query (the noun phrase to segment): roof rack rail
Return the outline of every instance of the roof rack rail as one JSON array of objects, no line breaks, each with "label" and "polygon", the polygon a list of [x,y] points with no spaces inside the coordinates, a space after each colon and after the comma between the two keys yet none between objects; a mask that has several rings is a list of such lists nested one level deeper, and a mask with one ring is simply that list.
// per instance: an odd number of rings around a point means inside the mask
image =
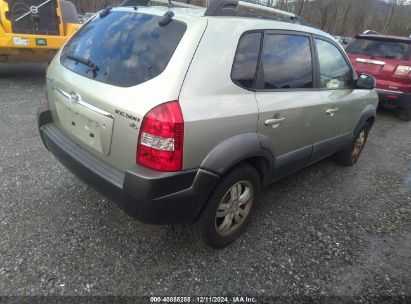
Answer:
[{"label": "roof rack rail", "polygon": [[258,4],[243,1],[233,0],[215,0],[211,2],[205,13],[205,16],[236,16],[258,18],[265,19],[269,19],[282,20],[271,16],[263,15],[253,12],[252,13],[246,12],[237,12],[238,8],[241,7],[248,8],[265,12],[272,13],[283,16],[288,18],[288,20],[294,23],[311,26],[308,22],[305,22],[302,18],[297,15],[281,10]]},{"label": "roof rack rail", "polygon": [[[209,0],[210,4],[206,10],[204,16],[232,16],[265,19],[289,22],[316,28],[318,28],[311,24],[298,15],[263,5],[237,0]],[[120,7],[135,6],[148,6],[151,4],[159,3],[175,7],[190,8],[203,8],[199,6],[168,0],[124,0]],[[250,9],[279,15],[286,18],[285,20],[275,16],[267,15],[256,12],[238,11],[239,7],[249,8]]]},{"label": "roof rack rail", "polygon": [[198,8],[198,6],[196,6],[184,3],[174,1],[162,0],[125,0],[119,5],[120,7],[137,6],[148,6],[154,2],[155,3],[159,3],[169,5],[171,4],[173,7],[192,8]]}]

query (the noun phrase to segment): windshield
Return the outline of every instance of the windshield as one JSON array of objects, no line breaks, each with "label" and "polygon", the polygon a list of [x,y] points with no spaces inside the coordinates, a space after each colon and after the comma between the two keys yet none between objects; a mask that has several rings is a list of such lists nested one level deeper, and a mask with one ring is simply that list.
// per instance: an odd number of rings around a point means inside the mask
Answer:
[{"label": "windshield", "polygon": [[346,50],[348,53],[359,54],[368,56],[373,57],[379,57],[395,59],[400,60],[409,60],[410,56],[410,45],[405,43],[388,41],[379,40],[363,39],[358,39],[348,46]]},{"label": "windshield", "polygon": [[44,35],[60,35],[60,19],[57,13],[57,0],[6,0],[9,8],[9,11],[7,15],[12,24],[12,29],[13,33]]},{"label": "windshield", "polygon": [[[98,81],[121,87],[131,87],[147,81],[161,74],[165,69],[186,30],[186,24],[173,20],[167,26],[159,27],[159,22],[163,17],[134,12],[114,11],[103,18],[97,17],[80,29],[78,33],[67,43],[62,52],[61,61],[62,65],[76,73]],[[90,62],[99,69],[91,69],[85,62]],[[77,60],[72,57],[84,60],[83,64]]]}]

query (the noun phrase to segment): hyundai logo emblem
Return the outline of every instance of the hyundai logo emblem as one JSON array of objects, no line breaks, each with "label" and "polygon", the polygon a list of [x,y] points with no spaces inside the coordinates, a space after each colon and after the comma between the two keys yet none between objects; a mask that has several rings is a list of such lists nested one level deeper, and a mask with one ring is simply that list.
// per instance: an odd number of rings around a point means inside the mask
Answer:
[{"label": "hyundai logo emblem", "polygon": [[75,104],[77,104],[81,101],[81,97],[77,92],[74,92],[70,93],[70,101]]}]

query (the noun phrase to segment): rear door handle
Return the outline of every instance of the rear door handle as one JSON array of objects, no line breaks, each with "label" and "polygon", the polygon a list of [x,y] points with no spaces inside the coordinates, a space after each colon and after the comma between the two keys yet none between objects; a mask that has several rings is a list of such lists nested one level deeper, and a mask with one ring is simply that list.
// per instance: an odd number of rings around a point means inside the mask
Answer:
[{"label": "rear door handle", "polygon": [[276,119],[272,118],[274,119],[269,119],[265,121],[265,125],[268,126],[273,126],[281,124],[285,119],[286,118],[280,118]]},{"label": "rear door handle", "polygon": [[328,109],[326,112],[328,116],[329,114],[331,117],[334,116],[337,111],[339,111],[339,109],[337,108],[330,108],[332,109]]}]

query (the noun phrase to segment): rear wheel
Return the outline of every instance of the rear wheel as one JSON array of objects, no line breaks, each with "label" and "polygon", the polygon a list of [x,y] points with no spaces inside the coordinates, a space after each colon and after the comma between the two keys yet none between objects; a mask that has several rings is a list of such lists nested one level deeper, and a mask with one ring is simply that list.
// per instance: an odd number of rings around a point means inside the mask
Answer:
[{"label": "rear wheel", "polygon": [[232,170],[222,178],[221,182],[219,183],[198,220],[195,227],[199,240],[204,244],[210,247],[218,249],[225,247],[237,239],[246,229],[256,205],[261,188],[261,182],[260,177],[256,170],[250,165],[242,165]]},{"label": "rear wheel", "polygon": [[399,118],[405,121],[411,121],[411,108],[407,109],[399,109],[397,114],[398,118]]},{"label": "rear wheel", "polygon": [[335,161],[342,165],[347,166],[352,166],[356,164],[364,148],[368,137],[369,132],[371,128],[371,124],[367,122],[356,135],[352,143],[345,149],[337,153],[334,157]]}]

